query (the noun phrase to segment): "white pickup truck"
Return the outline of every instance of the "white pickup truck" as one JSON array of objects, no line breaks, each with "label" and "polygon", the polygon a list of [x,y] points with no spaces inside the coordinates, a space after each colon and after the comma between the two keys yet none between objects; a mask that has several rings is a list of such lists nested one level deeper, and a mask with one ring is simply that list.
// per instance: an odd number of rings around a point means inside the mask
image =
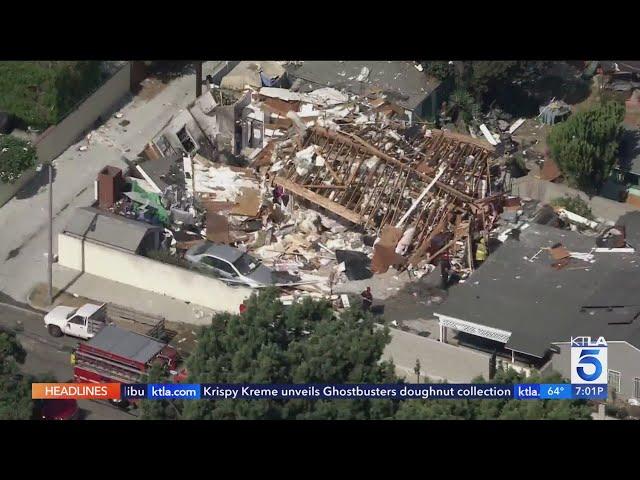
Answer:
[{"label": "white pickup truck", "polygon": [[106,304],[98,305],[88,303],[78,308],[66,306],[58,306],[45,315],[44,322],[50,334],[55,337],[60,337],[66,334],[67,335],[84,339],[90,339],[104,327],[108,323],[106,307]]}]

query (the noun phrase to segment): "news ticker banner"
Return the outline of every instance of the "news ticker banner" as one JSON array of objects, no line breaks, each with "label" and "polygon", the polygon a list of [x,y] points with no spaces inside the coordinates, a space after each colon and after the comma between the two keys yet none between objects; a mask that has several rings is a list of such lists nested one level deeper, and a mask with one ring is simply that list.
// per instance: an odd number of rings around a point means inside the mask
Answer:
[{"label": "news ticker banner", "polygon": [[160,400],[164,399],[196,400],[200,399],[217,400],[297,399],[322,400],[371,399],[390,399],[399,400],[422,399],[504,399],[529,400],[542,399],[573,400],[577,399],[594,400],[606,400],[608,393],[607,384],[511,384],[392,384],[294,384],[290,385],[272,384],[154,384],[86,383],[33,383],[32,388],[32,399],[81,399],[104,400]]}]

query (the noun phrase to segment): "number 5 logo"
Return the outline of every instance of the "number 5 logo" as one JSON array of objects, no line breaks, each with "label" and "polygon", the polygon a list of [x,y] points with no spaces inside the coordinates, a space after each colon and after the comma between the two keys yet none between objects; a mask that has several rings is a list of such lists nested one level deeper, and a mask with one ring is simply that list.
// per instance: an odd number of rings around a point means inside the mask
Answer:
[{"label": "number 5 logo", "polygon": [[585,381],[590,382],[594,381],[599,378],[602,372],[602,365],[600,361],[596,356],[600,354],[600,349],[583,349],[580,354],[579,365],[591,365],[595,367],[595,371],[590,374],[586,373],[584,367],[580,366],[576,368],[578,374],[581,379]]}]

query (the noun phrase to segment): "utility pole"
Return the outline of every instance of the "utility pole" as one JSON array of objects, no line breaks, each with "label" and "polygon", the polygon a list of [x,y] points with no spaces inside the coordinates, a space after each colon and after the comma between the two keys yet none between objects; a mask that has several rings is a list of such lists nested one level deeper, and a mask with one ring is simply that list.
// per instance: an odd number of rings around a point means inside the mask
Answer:
[{"label": "utility pole", "polygon": [[53,166],[51,160],[47,162],[48,170],[48,175],[49,211],[49,246],[47,259],[48,261],[48,303],[50,306],[53,302],[52,270],[53,256],[53,211],[52,198],[53,200],[52,191],[52,176]]},{"label": "utility pole", "polygon": [[202,94],[202,78],[203,62],[201,61],[199,62],[195,62],[196,78],[196,98],[200,97]]}]

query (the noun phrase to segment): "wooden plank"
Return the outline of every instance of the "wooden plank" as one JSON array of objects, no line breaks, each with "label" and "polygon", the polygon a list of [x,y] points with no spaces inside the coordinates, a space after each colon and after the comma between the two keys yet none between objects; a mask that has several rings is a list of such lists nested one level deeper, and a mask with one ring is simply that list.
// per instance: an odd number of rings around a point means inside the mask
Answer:
[{"label": "wooden plank", "polygon": [[321,207],[326,209],[356,224],[360,224],[364,223],[364,218],[352,211],[324,197],[301,186],[283,177],[275,177],[274,183],[281,186],[295,195],[302,197]]},{"label": "wooden plank", "polygon": [[[396,227],[401,227],[404,222],[408,219],[410,215],[423,199],[424,197],[430,190],[436,182],[443,174],[446,168],[445,166],[441,166],[436,175],[434,179],[428,185],[420,194],[417,199],[413,202],[411,206],[399,221],[396,225]],[[395,220],[395,213],[394,218]]]},{"label": "wooden plank", "polygon": [[302,187],[307,188],[328,189],[346,189],[347,187],[343,185],[337,185],[317,184],[304,184],[306,185],[302,185]]},{"label": "wooden plank", "polygon": [[489,131],[485,124],[481,124],[479,128],[489,143],[493,145],[499,145],[497,144],[501,141],[497,140],[493,137],[493,133]]},{"label": "wooden plank", "polygon": [[474,145],[491,152],[495,152],[495,147],[493,146],[487,141],[479,139],[474,139],[466,135],[453,132],[449,131],[435,130],[431,130],[437,132],[438,132],[447,138],[453,139],[461,142]]}]

